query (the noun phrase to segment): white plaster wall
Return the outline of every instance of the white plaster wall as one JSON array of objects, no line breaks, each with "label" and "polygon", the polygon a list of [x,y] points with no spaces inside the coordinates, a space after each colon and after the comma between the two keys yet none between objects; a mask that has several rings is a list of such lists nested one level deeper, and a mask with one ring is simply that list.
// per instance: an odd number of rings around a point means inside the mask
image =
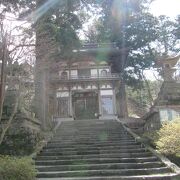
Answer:
[{"label": "white plaster wall", "polygon": [[96,85],[92,85],[92,89],[97,89],[97,86]]},{"label": "white plaster wall", "polygon": [[105,89],[106,87],[106,85],[101,85],[101,89]]},{"label": "white plaster wall", "polygon": [[89,84],[86,89],[91,89],[91,86]]},{"label": "white plaster wall", "polygon": [[112,88],[112,85],[108,84],[107,87],[108,88]]},{"label": "white plaster wall", "polygon": [[172,118],[171,120],[175,119],[180,117],[180,112],[178,112],[172,109],[160,109],[160,117],[161,121],[169,121],[168,117],[168,113],[170,113]]},{"label": "white plaster wall", "polygon": [[59,91],[68,90],[68,87],[64,86],[60,86],[58,89]]},{"label": "white plaster wall", "polygon": [[57,92],[56,95],[57,98],[64,97],[69,97],[69,92],[65,91],[63,92]]},{"label": "white plaster wall", "polygon": [[79,88],[77,89],[82,90],[82,87],[80,86],[77,87]]},{"label": "white plaster wall", "polygon": [[78,74],[78,71],[76,70],[71,70],[71,76],[76,76],[77,78]]},{"label": "white plaster wall", "polygon": [[100,90],[100,95],[103,96],[109,95],[113,95],[113,90]]},{"label": "white plaster wall", "polygon": [[110,74],[110,68],[101,68],[99,69],[99,73],[100,75],[102,70],[106,70],[108,74],[109,72]]},{"label": "white plaster wall", "polygon": [[74,86],[73,85],[72,90],[76,90],[77,88],[78,87]]},{"label": "white plaster wall", "polygon": [[96,69],[91,69],[91,76],[97,76],[98,74],[98,70]]},{"label": "white plaster wall", "polygon": [[108,84],[104,84],[99,87],[102,89],[112,89],[112,85]]},{"label": "white plaster wall", "polygon": [[69,78],[69,71],[67,70],[62,70],[60,71],[59,72],[60,77],[62,73],[63,72],[67,72]]}]

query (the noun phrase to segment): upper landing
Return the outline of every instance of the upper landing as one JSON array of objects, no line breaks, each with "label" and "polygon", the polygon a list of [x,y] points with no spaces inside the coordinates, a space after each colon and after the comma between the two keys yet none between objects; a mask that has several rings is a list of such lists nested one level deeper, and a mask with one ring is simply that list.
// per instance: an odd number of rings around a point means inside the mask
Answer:
[{"label": "upper landing", "polygon": [[82,45],[82,47],[76,50],[73,50],[71,58],[64,60],[66,59],[60,59],[55,62],[56,63],[51,64],[51,82],[70,82],[81,81],[108,80],[119,81],[120,79],[120,74],[112,72],[110,63],[108,62],[111,62],[111,58],[117,57],[124,52],[125,52],[125,50],[119,49],[116,44],[117,43],[113,43],[95,44],[90,43]]},{"label": "upper landing", "polygon": [[71,64],[71,66],[67,66],[69,65],[65,62],[61,62],[57,64],[56,65],[56,71],[53,71],[53,72],[50,77],[52,82],[68,82],[83,81],[106,80],[120,80],[120,74],[116,73],[112,73],[110,65],[109,67],[105,61],[101,61],[100,63],[96,63],[93,61],[89,59],[85,60],[87,61],[78,61]]}]

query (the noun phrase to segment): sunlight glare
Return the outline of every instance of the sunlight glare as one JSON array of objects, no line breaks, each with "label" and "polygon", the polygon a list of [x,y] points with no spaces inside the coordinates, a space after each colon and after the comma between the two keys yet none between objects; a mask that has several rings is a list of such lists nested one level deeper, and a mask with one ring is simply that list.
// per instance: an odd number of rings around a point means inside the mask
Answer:
[{"label": "sunlight glare", "polygon": [[114,18],[115,19],[119,21],[120,21],[123,13],[123,8],[120,1],[119,0],[115,0],[113,3],[112,9],[111,12],[112,10],[112,15]]},{"label": "sunlight glare", "polygon": [[55,6],[58,2],[61,6],[64,2],[61,0],[48,0],[47,2],[43,4],[43,5],[33,12],[31,13],[30,17],[27,18],[30,19],[34,22],[38,22],[36,21],[43,16],[50,8],[55,7]]},{"label": "sunlight glare", "polygon": [[165,15],[170,17],[174,19],[179,13],[180,15],[180,0],[156,0],[151,4],[150,9],[151,13],[153,13],[153,15],[157,16],[161,15]]}]

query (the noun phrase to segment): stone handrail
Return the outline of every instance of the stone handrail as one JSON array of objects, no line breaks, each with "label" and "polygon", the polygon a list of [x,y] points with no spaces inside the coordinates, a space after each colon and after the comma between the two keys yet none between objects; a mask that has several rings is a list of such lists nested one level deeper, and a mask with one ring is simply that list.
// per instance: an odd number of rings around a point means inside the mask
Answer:
[{"label": "stone handrail", "polygon": [[131,128],[126,127],[125,123],[118,119],[116,120],[123,125],[124,129],[126,129],[128,133],[132,135],[135,139],[138,143],[139,142],[148,150],[158,158],[168,167],[174,172],[178,175],[180,176],[180,169],[177,165],[173,163],[167,158],[160,153],[156,150],[151,147],[139,136],[130,129]]}]

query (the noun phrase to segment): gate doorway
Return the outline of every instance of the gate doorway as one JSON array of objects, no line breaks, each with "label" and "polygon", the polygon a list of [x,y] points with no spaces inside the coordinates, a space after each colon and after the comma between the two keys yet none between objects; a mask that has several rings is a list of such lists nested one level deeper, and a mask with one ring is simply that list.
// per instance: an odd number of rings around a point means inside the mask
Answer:
[{"label": "gate doorway", "polygon": [[59,97],[61,98],[57,98],[56,114],[57,117],[66,118],[68,117],[69,113],[69,101],[68,97]]},{"label": "gate doorway", "polygon": [[73,108],[75,119],[81,120],[84,119],[93,119],[97,118],[96,115],[99,111],[98,100],[98,94],[95,92],[77,92],[72,96],[73,104]]}]

